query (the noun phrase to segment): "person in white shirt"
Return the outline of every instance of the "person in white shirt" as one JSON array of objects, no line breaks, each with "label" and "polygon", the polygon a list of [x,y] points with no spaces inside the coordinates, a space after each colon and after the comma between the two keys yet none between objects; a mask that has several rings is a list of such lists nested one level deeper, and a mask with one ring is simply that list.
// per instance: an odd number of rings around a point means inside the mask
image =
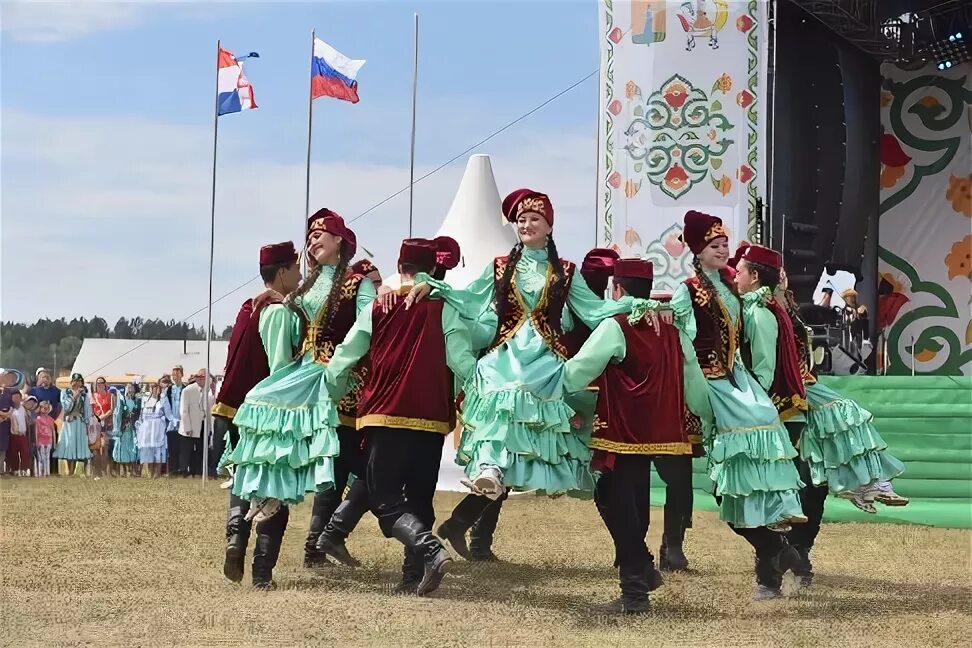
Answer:
[{"label": "person in white shirt", "polygon": [[20,391],[12,393],[10,415],[10,438],[6,456],[7,465],[11,473],[17,476],[29,476],[31,463],[29,455],[27,412],[21,403],[22,395]]},{"label": "person in white shirt", "polygon": [[200,369],[193,377],[194,381],[183,389],[181,394],[178,432],[180,436],[180,450],[179,471],[186,476],[202,475],[202,443],[206,442],[207,436],[205,428],[205,414],[203,402],[203,391],[206,378],[206,369]]}]

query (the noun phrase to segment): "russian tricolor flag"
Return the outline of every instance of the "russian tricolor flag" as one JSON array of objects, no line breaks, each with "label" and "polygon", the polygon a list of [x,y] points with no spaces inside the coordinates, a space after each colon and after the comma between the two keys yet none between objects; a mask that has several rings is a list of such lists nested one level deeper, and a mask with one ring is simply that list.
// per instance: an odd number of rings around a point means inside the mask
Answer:
[{"label": "russian tricolor flag", "polygon": [[237,58],[227,50],[220,47],[218,61],[217,96],[217,114],[221,115],[239,112],[245,110],[257,108],[252,88],[243,73],[242,61],[247,58],[258,58],[259,56],[256,52]]},{"label": "russian tricolor flag", "polygon": [[311,93],[312,99],[327,96],[355,103],[359,101],[356,76],[361,67],[365,64],[366,60],[352,60],[345,56],[323,41],[315,37],[313,55],[311,65]]}]

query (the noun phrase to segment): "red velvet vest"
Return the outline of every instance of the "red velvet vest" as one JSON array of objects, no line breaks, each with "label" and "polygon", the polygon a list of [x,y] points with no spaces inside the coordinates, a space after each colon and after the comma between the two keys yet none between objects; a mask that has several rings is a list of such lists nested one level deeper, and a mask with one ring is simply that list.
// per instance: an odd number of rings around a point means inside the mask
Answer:
[{"label": "red velvet vest", "polygon": [[[527,313],[527,307],[516,287],[515,272],[512,277],[503,320],[498,323],[497,333],[488,350],[492,350],[512,338],[528,318],[549,347],[560,357],[565,359],[571,356],[571,345],[564,333],[558,333],[553,324],[548,321],[547,313],[548,297],[551,287],[560,280],[548,262],[547,281],[539,300],[532,312]],[[572,262],[561,260],[565,284],[555,307],[555,312],[562,313],[576,267]],[[502,279],[507,265],[508,257],[497,257],[494,261],[494,281],[497,286]]]},{"label": "red velvet vest", "polygon": [[801,377],[805,385],[815,384],[817,381],[816,370],[812,363],[812,349],[809,331],[801,323],[796,323],[794,327],[794,337],[799,358],[799,364]]},{"label": "red velvet vest", "polygon": [[[233,327],[228,347],[228,352],[224,378],[212,410],[213,414],[232,419],[248,392],[259,382],[269,375],[269,364],[259,331],[259,314],[265,306],[280,301],[272,291],[267,291],[255,300],[249,299],[242,304]],[[254,311],[254,303],[257,303],[258,310]]]},{"label": "red velvet vest", "polygon": [[[710,308],[710,297],[696,276],[685,280],[692,300],[697,329],[694,345],[700,366],[704,375],[708,379],[724,378],[732,370],[736,351],[741,335],[741,315],[736,326],[732,325],[731,318],[725,306],[717,298],[717,306],[721,312],[718,318],[713,317]],[[725,349],[728,365],[721,359],[717,349]]]},{"label": "red velvet vest", "polygon": [[455,407],[453,393],[453,376],[446,363],[445,339],[442,328],[442,301],[425,299],[406,310],[404,300],[400,301],[386,314],[378,302],[373,305],[369,377],[361,392],[358,408],[358,429],[381,426],[447,434],[455,428]]},{"label": "red velvet vest", "polygon": [[[315,361],[325,364],[329,362],[337,345],[342,342],[356,320],[356,299],[359,287],[365,277],[349,272],[345,275],[338,299],[334,307],[336,311],[325,329],[322,325],[324,320],[325,308],[320,309],[314,322],[307,327],[303,338],[302,353],[313,348]],[[356,400],[360,391],[357,389],[352,391],[339,402],[337,407],[341,424],[351,427],[356,427]],[[357,376],[353,378],[359,386],[362,380]],[[360,371],[356,369],[353,373]]]},{"label": "red velvet vest", "polygon": [[599,392],[593,435],[589,445],[592,449],[619,454],[692,455],[692,448],[686,429],[686,411],[683,381],[683,357],[676,328],[662,324],[660,334],[656,334],[653,325],[643,321],[631,326],[625,314],[614,316],[621,328],[626,342],[626,355],[622,362],[608,366],[597,381]]},{"label": "red velvet vest", "polygon": [[[767,391],[773,402],[782,421],[788,420],[799,412],[805,412],[807,408],[805,388],[801,373],[800,360],[795,338],[794,328],[788,314],[777,300],[772,298],[766,302],[767,308],[774,314],[778,327],[775,372],[771,386]],[[751,353],[746,343],[743,354],[747,359],[751,357]]]}]

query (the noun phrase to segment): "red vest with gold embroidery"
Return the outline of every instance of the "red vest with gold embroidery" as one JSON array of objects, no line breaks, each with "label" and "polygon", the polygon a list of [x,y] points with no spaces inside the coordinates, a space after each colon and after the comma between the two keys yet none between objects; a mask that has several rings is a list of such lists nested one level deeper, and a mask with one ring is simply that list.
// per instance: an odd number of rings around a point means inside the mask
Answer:
[{"label": "red vest with gold embroidery", "polygon": [[[724,378],[732,369],[740,338],[742,317],[734,327],[727,309],[717,297],[711,297],[703,288],[697,276],[684,280],[691,296],[696,321],[697,331],[694,344],[699,363],[706,379]],[[715,300],[715,307],[719,309],[720,317],[714,318],[711,309],[711,300]],[[724,350],[726,361],[721,358],[718,350],[721,346]]]},{"label": "red vest with gold embroidery", "polygon": [[[341,343],[354,324],[357,315],[356,308],[356,299],[359,287],[365,277],[350,272],[345,274],[339,296],[334,307],[335,311],[327,326],[323,327],[325,308],[320,309],[314,322],[308,326],[304,336],[302,352],[313,349],[315,361],[325,364],[329,362],[337,345]],[[351,427],[356,427],[356,402],[361,388],[353,390],[338,403],[337,407],[341,424]],[[358,372],[362,369],[355,369],[352,373],[356,385],[360,386],[362,380]]]},{"label": "red vest with gold embroidery", "polygon": [[[235,416],[236,410],[243,402],[247,393],[259,382],[269,375],[269,362],[259,332],[259,315],[263,308],[272,303],[280,303],[277,299],[271,298],[269,290],[255,300],[247,299],[239,310],[230,338],[224,378],[211,413],[231,419]],[[257,301],[259,305],[255,311],[254,306]]]},{"label": "red vest with gold embroidery", "polygon": [[[548,262],[547,280],[540,298],[533,310],[528,313],[526,305],[516,286],[515,271],[512,277],[503,320],[498,323],[497,333],[489,349],[492,350],[512,338],[522,325],[529,319],[536,330],[555,354],[562,358],[568,358],[571,354],[571,345],[565,334],[557,332],[552,323],[548,321],[547,308],[551,289],[560,279],[552,270]],[[555,312],[562,313],[573,277],[576,266],[571,262],[562,260],[564,287],[559,293],[558,302],[555,306]],[[494,261],[494,281],[497,285],[501,281],[507,265],[508,257],[497,257]]]},{"label": "red vest with gold embroidery", "polygon": [[589,445],[592,449],[621,454],[691,455],[693,450],[685,427],[686,423],[682,364],[684,360],[676,328],[663,324],[658,335],[652,324],[642,321],[635,325],[629,323],[626,314],[614,316],[625,337],[626,353],[623,362],[608,365],[597,381],[599,392],[593,434]]},{"label": "red vest with gold embroidery", "polygon": [[[773,402],[782,421],[786,421],[798,413],[807,411],[805,387],[801,374],[801,369],[793,325],[788,314],[778,301],[772,298],[766,302],[766,306],[773,314],[777,322],[778,330],[776,352],[775,371],[772,383],[767,391]],[[749,345],[744,344],[743,355],[749,365],[752,366]]]},{"label": "red vest with gold embroidery", "polygon": [[378,303],[373,304],[369,378],[362,390],[357,412],[359,429],[381,426],[447,434],[455,428],[455,407],[453,395],[453,376],[446,362],[445,340],[442,328],[443,301],[425,299],[406,310],[404,300],[400,300],[387,314]]}]

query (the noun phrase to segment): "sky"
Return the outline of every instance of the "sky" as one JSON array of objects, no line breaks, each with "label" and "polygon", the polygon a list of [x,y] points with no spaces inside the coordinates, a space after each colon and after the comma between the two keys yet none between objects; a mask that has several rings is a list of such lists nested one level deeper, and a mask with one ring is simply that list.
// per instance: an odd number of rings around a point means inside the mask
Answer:
[{"label": "sky", "polygon": [[[256,254],[262,244],[303,237],[308,85],[311,29],[346,56],[368,60],[358,76],[361,101],[355,105],[323,97],[314,103],[310,210],[328,206],[350,221],[408,184],[414,13],[420,14],[420,52],[415,177],[423,175],[597,69],[597,2],[583,0],[386,2],[5,2],[0,5],[0,321],[100,315],[112,325],[121,316],[173,318],[204,326],[207,300],[216,41],[237,55],[259,52],[245,67],[260,108],[219,118],[213,322],[217,330],[232,322],[241,302],[258,290]],[[594,243],[597,75],[472,152],[490,154],[500,194],[525,185],[550,194],[557,214],[556,240],[563,257],[579,260]],[[400,240],[409,235],[407,191],[350,225],[383,271],[391,275]],[[414,236],[433,236],[450,205],[465,166],[466,155],[415,186]]]}]

